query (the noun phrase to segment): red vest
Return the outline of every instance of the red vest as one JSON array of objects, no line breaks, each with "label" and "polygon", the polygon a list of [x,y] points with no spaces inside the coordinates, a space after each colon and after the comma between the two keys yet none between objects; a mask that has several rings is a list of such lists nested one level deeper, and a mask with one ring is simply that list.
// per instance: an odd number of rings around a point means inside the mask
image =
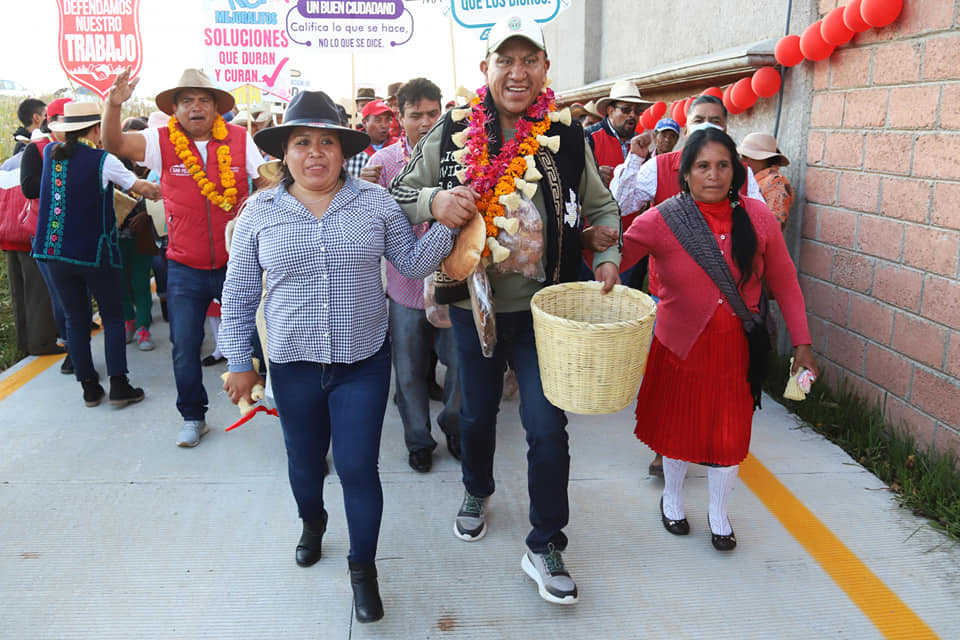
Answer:
[{"label": "red vest", "polygon": [[[174,145],[170,142],[168,126],[159,128],[159,138],[162,162],[161,185],[165,214],[167,218],[168,238],[167,258],[196,269],[218,269],[226,265],[228,256],[225,244],[225,226],[236,214],[249,192],[246,168],[246,129],[227,123],[227,136],[222,142],[211,138],[207,143],[207,159],[204,171],[208,179],[214,183],[218,192],[222,193],[217,163],[217,149],[226,144],[230,151],[232,169],[236,177],[237,203],[230,212],[226,212],[203,196],[198,185],[175,152]],[[199,160],[201,156],[194,142],[190,140],[190,151]]]},{"label": "red vest", "polygon": [[[603,126],[590,135],[593,142],[593,152],[599,166],[606,166],[615,167],[623,163],[625,159],[620,140],[617,136],[611,135]],[[636,216],[635,211],[621,217],[622,230],[626,231]],[[589,268],[593,269],[593,252],[584,248],[583,255]]]}]

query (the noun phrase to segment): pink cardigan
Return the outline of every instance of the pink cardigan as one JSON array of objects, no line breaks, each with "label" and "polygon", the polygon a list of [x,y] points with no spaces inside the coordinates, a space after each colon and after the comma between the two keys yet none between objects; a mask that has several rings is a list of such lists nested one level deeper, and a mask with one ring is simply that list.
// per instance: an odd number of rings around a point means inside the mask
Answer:
[{"label": "pink cardigan", "polygon": [[[631,265],[648,254],[655,257],[660,284],[660,295],[655,333],[658,340],[680,358],[685,359],[720,304],[730,314],[735,313],[708,275],[682,248],[657,208],[651,208],[635,219],[624,235],[622,267]],[[757,234],[757,249],[754,260],[754,275],[741,289],[741,295],[750,309],[757,312],[761,289],[761,275],[780,306],[794,346],[811,343],[806,316],[804,299],[799,286],[795,267],[787,251],[779,223],[764,203],[745,197],[742,201]],[[731,234],[714,234],[735,279],[739,280],[740,272],[733,261]]]}]

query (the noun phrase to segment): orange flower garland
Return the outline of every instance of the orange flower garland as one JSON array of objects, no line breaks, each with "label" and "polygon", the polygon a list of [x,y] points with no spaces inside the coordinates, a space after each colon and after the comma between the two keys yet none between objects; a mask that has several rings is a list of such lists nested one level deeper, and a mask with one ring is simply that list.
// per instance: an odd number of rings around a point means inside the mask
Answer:
[{"label": "orange flower garland", "polygon": [[[171,116],[168,124],[170,141],[174,146],[176,154],[181,159],[200,189],[202,194],[211,202],[225,211],[230,211],[237,201],[236,179],[232,170],[232,160],[228,145],[219,146],[216,151],[219,177],[223,192],[218,192],[214,183],[208,179],[199,160],[194,156],[189,147],[190,142],[186,135],[182,132],[175,116]],[[222,141],[227,137],[226,124],[222,116],[218,115],[214,123],[212,131],[213,140]]]},{"label": "orange flower garland", "polygon": [[[516,192],[516,181],[525,175],[527,168],[525,157],[535,155],[540,147],[537,137],[544,135],[551,126],[550,113],[556,110],[552,92],[548,89],[528,111],[528,118],[535,109],[543,114],[541,120],[532,123],[522,120],[518,127],[519,134],[529,125],[529,131],[516,142],[516,139],[507,143],[498,155],[496,164],[505,167],[493,186],[482,192],[476,204],[484,220],[487,238],[499,236],[499,228],[493,223],[496,217],[505,215],[505,208],[499,197]],[[471,123],[467,146],[471,150],[465,163],[469,170],[474,170],[478,174],[488,174],[492,169],[489,155],[488,138],[483,125],[486,116],[483,104],[484,90],[480,90],[480,95],[471,101]],[[490,254],[490,248],[485,246],[482,253],[484,257]],[[468,171],[468,177],[474,178],[474,171]],[[475,185],[483,180],[471,180]]]}]

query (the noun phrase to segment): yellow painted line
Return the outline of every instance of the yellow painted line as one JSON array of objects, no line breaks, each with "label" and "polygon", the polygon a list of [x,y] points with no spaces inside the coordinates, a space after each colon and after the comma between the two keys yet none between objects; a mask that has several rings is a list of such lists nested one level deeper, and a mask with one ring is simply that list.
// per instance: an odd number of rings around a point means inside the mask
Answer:
[{"label": "yellow painted line", "polygon": [[788,531],[809,553],[847,595],[877,627],[885,637],[890,639],[921,640],[939,638],[932,630],[810,511],[760,462],[751,453],[741,464],[739,474],[743,481]]},{"label": "yellow painted line", "polygon": [[0,401],[6,400],[6,398],[28,382],[51,366],[59,362],[64,358],[63,354],[37,356],[34,360],[2,380],[0,380]]}]

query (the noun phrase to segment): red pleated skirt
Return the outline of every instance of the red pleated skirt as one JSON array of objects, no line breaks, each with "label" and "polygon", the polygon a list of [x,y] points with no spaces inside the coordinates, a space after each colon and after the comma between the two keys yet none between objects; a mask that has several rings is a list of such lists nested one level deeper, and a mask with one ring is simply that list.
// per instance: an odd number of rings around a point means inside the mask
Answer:
[{"label": "red pleated skirt", "polygon": [[668,457],[692,462],[725,465],[739,464],[748,454],[753,413],[753,403],[747,376],[749,362],[747,341],[740,320],[720,306],[686,358],[682,360],[654,337],[643,381],[639,390],[636,411],[637,423],[635,435],[656,452]]}]

